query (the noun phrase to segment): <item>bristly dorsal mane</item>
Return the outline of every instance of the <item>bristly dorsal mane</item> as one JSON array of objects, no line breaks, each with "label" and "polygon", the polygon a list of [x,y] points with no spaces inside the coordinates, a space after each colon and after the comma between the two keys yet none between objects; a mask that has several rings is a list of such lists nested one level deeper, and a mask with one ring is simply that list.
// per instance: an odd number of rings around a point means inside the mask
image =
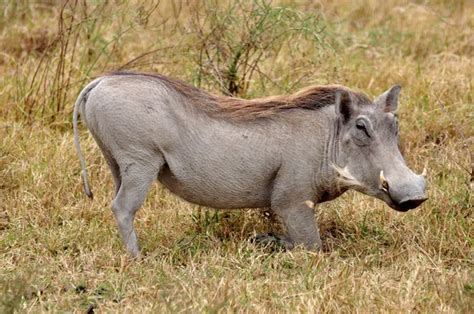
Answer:
[{"label": "bristly dorsal mane", "polygon": [[129,75],[147,77],[160,80],[167,86],[181,94],[191,102],[204,110],[208,113],[213,116],[238,120],[249,120],[261,118],[269,118],[285,111],[298,109],[303,110],[314,110],[335,104],[335,96],[338,91],[345,92],[349,94],[352,100],[362,105],[369,105],[373,102],[365,95],[340,85],[331,85],[311,86],[290,95],[282,95],[251,99],[245,99],[234,97],[213,95],[201,89],[195,87],[180,80],[158,74],[131,72],[113,72],[106,75],[119,76]]},{"label": "bristly dorsal mane", "polygon": [[222,96],[218,98],[220,110],[232,117],[239,119],[249,119],[256,118],[271,117],[279,113],[290,110],[315,110],[335,104],[336,93],[339,91],[348,93],[352,100],[363,105],[369,105],[372,103],[368,97],[360,93],[353,91],[346,87],[338,85],[325,85],[323,86],[311,86],[289,95],[282,95],[259,98],[249,100],[245,99]]}]

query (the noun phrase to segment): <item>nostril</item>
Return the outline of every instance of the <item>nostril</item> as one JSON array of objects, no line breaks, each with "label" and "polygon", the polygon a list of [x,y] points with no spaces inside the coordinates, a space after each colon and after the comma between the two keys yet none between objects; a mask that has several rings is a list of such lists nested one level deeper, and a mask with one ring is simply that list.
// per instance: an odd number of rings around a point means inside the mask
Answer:
[{"label": "nostril", "polygon": [[399,206],[400,210],[405,211],[416,208],[417,207],[427,200],[427,198],[425,197],[421,197],[419,198],[411,199],[404,201],[400,202],[398,206]]}]

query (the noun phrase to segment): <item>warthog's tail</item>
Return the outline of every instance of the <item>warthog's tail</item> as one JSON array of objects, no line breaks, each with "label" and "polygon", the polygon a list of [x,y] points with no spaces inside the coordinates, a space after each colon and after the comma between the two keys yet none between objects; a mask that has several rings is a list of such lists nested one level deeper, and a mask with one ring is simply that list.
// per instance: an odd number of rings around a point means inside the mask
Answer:
[{"label": "warthog's tail", "polygon": [[80,162],[82,170],[82,174],[81,172],[83,182],[84,190],[86,194],[89,198],[93,198],[93,194],[91,190],[89,185],[87,172],[85,160],[81,150],[78,131],[78,117],[80,109],[80,106],[86,103],[89,92],[100,82],[101,78],[99,78],[90,83],[83,89],[78,97],[74,106],[73,117],[73,123],[74,141],[76,149]]}]

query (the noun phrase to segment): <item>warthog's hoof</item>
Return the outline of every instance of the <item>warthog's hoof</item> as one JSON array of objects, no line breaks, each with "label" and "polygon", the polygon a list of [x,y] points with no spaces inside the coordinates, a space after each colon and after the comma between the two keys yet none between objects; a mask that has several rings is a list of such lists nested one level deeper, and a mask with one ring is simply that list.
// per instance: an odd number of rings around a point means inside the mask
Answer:
[{"label": "warthog's hoof", "polygon": [[282,236],[279,236],[272,233],[267,233],[269,234],[259,234],[254,237],[251,238],[251,242],[254,243],[275,249],[281,250],[288,249],[292,249],[294,246],[292,242],[286,239]]}]

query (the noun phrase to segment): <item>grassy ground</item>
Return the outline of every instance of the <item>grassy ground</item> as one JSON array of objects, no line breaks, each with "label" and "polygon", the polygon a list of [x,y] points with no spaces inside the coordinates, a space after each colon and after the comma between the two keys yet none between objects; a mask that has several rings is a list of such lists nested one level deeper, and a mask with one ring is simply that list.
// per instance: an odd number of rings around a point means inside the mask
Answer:
[{"label": "grassy ground", "polygon": [[[472,1],[323,1],[308,4],[304,1],[274,2],[270,8],[256,8],[268,14],[270,30],[300,29],[274,40],[275,34],[253,23],[259,15],[248,17],[252,9],[247,2],[230,10],[235,1],[215,7],[211,1],[187,4],[165,0],[158,4],[131,0],[120,3],[69,1],[64,7],[54,2],[3,1],[0,16],[0,106],[0,312],[23,311],[151,311],[208,312],[227,311],[272,312],[401,311],[472,312],[474,305],[474,242],[472,186],[469,182],[474,131],[473,82],[474,5]],[[316,253],[299,250],[288,252],[259,247],[247,241],[254,233],[279,230],[279,224],[257,211],[219,211],[197,207],[179,200],[157,185],[139,212],[136,225],[144,253],[142,261],[130,261],[121,244],[110,208],[113,188],[109,172],[95,143],[83,129],[82,140],[95,197],[92,202],[82,193],[79,164],[73,148],[70,120],[73,102],[83,84],[103,71],[120,68],[162,72],[218,93],[231,91],[245,98],[289,92],[310,84],[338,83],[376,95],[397,82],[403,86],[400,110],[402,149],[409,165],[418,172],[428,163],[429,200],[417,210],[403,214],[392,211],[380,201],[352,192],[330,203],[319,206],[316,217],[320,225],[325,251]],[[247,42],[248,59],[236,58],[242,42]],[[264,31],[253,40],[248,30]],[[217,24],[221,33],[214,33]]]}]

